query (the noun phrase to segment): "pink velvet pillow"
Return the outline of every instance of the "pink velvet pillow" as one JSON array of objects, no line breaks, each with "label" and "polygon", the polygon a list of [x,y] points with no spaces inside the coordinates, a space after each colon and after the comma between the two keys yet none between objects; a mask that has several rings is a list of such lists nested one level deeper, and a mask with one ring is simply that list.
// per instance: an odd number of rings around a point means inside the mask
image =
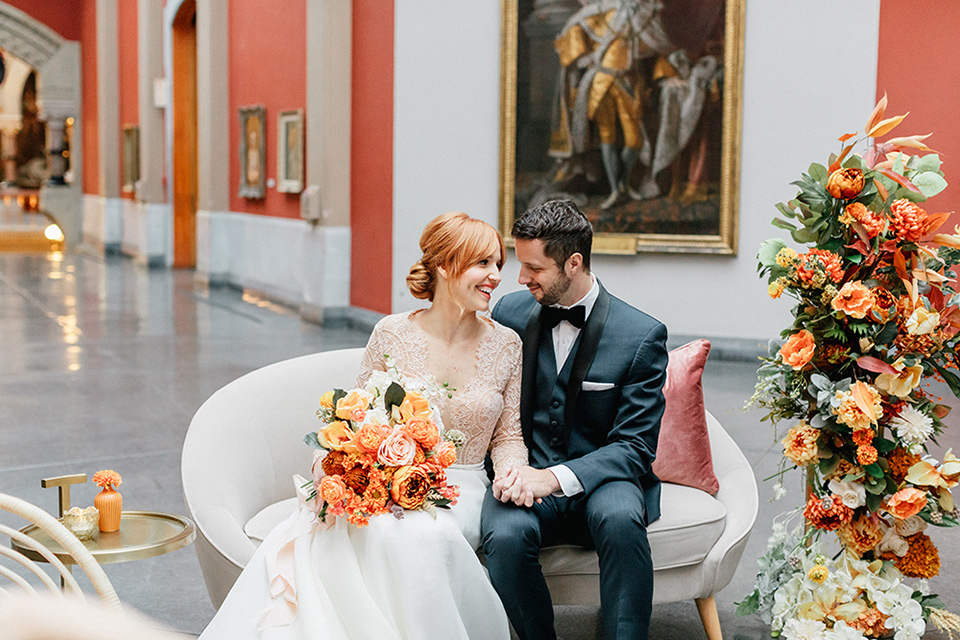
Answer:
[{"label": "pink velvet pillow", "polygon": [[669,352],[666,382],[663,391],[666,403],[659,436],[657,456],[653,464],[653,470],[661,481],[693,487],[713,495],[719,490],[719,483],[714,473],[706,420],[701,377],[711,346],[708,340],[698,339]]}]

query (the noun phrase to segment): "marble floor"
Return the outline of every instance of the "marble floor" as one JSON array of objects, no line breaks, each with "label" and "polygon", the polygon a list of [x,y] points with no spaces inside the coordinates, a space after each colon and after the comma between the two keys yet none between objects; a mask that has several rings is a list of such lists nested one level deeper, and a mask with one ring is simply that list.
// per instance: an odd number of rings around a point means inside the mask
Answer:
[{"label": "marble floor", "polygon": [[[316,351],[364,345],[368,331],[348,328],[324,328],[303,322],[295,312],[230,288],[208,290],[195,286],[193,271],[149,270],[125,258],[76,252],[67,254],[0,253],[0,490],[55,511],[56,493],[40,487],[40,478],[112,468],[123,474],[124,508],[184,513],[179,467],[181,444],[194,411],[220,386],[262,365]],[[754,388],[755,366],[750,363],[709,361],[704,378],[706,404],[727,428],[753,465],[761,491],[760,515],[733,583],[717,595],[721,624],[728,639],[741,640],[770,637],[760,619],[735,617],[735,603],[751,591],[757,556],[764,550],[773,517],[788,505],[799,504],[801,477],[795,476],[785,503],[772,503],[770,483],[761,481],[775,471],[781,448],[758,412],[741,409]],[[123,602],[175,629],[197,635],[214,615],[192,547],[163,556],[104,567]],[[655,606],[651,638],[668,640],[704,637],[693,602]],[[960,535],[952,531],[933,531],[943,562],[942,575],[930,584],[950,609],[960,612],[960,587],[951,577],[959,565]],[[566,640],[596,637],[596,612],[588,608],[564,608],[557,621]],[[96,488],[90,483],[73,489],[74,504],[91,504]],[[959,428],[941,438],[940,445],[960,447]],[[956,428],[959,411],[947,418]]]}]

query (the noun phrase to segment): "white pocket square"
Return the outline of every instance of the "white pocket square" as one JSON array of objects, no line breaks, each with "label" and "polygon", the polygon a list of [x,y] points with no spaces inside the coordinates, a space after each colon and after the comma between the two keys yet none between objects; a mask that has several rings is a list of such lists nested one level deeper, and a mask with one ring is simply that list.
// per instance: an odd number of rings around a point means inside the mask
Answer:
[{"label": "white pocket square", "polygon": [[584,381],[582,384],[582,391],[603,391],[611,389],[615,387],[614,383]]}]

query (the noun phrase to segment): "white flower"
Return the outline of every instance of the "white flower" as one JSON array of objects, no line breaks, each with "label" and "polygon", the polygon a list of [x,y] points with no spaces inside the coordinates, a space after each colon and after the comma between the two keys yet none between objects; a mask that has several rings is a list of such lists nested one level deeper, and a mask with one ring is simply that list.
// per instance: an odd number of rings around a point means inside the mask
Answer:
[{"label": "white flower", "polygon": [[895,519],[894,528],[899,535],[905,538],[925,530],[928,524],[919,515],[914,515],[904,520]]},{"label": "white flower", "polygon": [[394,380],[389,373],[385,371],[374,370],[365,387],[365,391],[376,397],[382,396],[382,395]]},{"label": "white flower", "polygon": [[382,406],[377,406],[367,412],[361,425],[371,424],[380,425],[385,425],[389,424],[389,417],[385,410]]},{"label": "white flower", "polygon": [[919,579],[915,585],[915,590],[919,592],[922,596],[926,596],[930,594],[930,590],[929,583],[927,579]]},{"label": "white flower", "polygon": [[782,483],[783,482],[778,482],[773,486],[774,496],[773,500],[778,501],[786,496],[787,492]]},{"label": "white flower", "polygon": [[839,619],[835,624],[832,630],[828,630],[824,635],[825,640],[864,640],[865,636],[858,630],[847,625],[845,621]]},{"label": "white flower", "polygon": [[865,498],[866,490],[864,484],[857,482],[843,482],[832,479],[829,483],[829,489],[840,498],[844,505],[852,509],[865,505]]},{"label": "white flower", "polygon": [[896,430],[898,437],[912,444],[919,444],[927,440],[933,433],[933,423],[931,418],[914,408],[913,406],[908,405],[901,409],[899,415],[890,420],[890,425]]},{"label": "white flower", "polygon": [[824,623],[818,620],[800,619],[791,619],[786,624],[783,630],[782,637],[786,640],[825,640],[825,635],[826,627]]}]

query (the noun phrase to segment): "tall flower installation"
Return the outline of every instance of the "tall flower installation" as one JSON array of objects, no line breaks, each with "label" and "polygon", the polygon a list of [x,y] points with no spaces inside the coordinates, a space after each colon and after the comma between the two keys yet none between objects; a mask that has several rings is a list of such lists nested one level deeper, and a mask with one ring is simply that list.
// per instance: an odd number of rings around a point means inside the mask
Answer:
[{"label": "tall flower installation", "polygon": [[329,523],[328,517],[345,517],[350,524],[365,526],[371,517],[390,513],[399,518],[405,510],[424,510],[435,514],[435,508],[448,508],[456,503],[459,493],[458,486],[448,484],[445,470],[456,461],[457,451],[465,438],[458,430],[444,430],[436,401],[450,391],[434,381],[410,378],[401,375],[387,355],[388,371],[375,371],[365,387],[351,390],[334,389],[323,394],[317,414],[324,426],[317,431],[306,434],[304,441],[322,454],[315,457],[312,479],[304,486],[320,520]]},{"label": "tall flower installation", "polygon": [[[769,410],[764,420],[790,424],[781,441],[784,455],[778,476],[795,467],[806,471],[806,504],[797,510],[807,525],[788,533],[786,521],[776,523],[767,553],[762,558],[755,592],[740,604],[739,613],[759,612],[775,634],[789,639],[920,638],[927,618],[949,627],[957,622],[927,591],[925,582],[907,587],[905,578],[929,579],[940,571],[940,557],[927,528],[957,526],[959,514],[950,491],[960,482],[960,461],[950,450],[935,460],[927,447],[944,428],[949,409],[929,389],[930,380],[939,380],[960,398],[957,349],[960,320],[957,267],[960,262],[960,226],[951,234],[938,232],[950,214],[927,212],[924,203],[946,187],[939,156],[923,143],[929,134],[875,140],[889,134],[906,116],[885,117],[886,96],[877,105],[864,128],[865,152],[855,153],[857,133],[840,137],[841,150],[824,165],[813,163],[795,184],[800,189],[794,200],[776,205],[781,215],[772,224],[788,232],[799,250],[776,238],[762,243],[758,265],[772,298],[792,297],[794,322],[771,347],[758,372],[757,390],[750,403]],[[839,552],[825,556],[832,544]]]}]

